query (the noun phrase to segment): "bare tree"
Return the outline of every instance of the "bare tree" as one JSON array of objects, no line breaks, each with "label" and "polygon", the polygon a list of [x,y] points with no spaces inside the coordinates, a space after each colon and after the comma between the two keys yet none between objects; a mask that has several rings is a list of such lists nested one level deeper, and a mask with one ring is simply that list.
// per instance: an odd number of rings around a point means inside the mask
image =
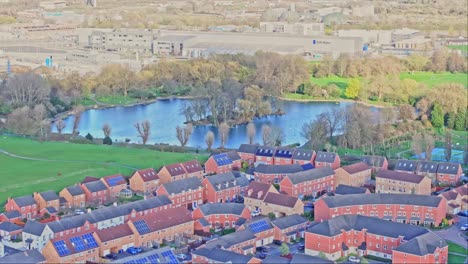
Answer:
[{"label": "bare tree", "polygon": [[321,114],[320,115],[319,117],[327,124],[327,129],[329,134],[329,138],[330,142],[332,142],[333,136],[337,129],[341,126],[345,116],[344,111],[340,109],[334,109]]},{"label": "bare tree", "polygon": [[74,110],[73,109],[75,119],[74,120],[72,132],[73,135],[77,135],[78,133],[78,129],[79,125],[82,115],[82,114],[85,109],[82,105],[79,105],[75,107]]},{"label": "bare tree", "polygon": [[425,154],[425,160],[430,161],[432,158],[432,151],[435,145],[435,141],[433,136],[426,133],[418,133],[413,136],[412,141],[411,147],[412,151],[420,157],[424,152]]},{"label": "bare tree", "polygon": [[13,106],[18,107],[26,105],[32,106],[38,104],[42,102],[49,96],[50,92],[50,86],[47,81],[40,76],[36,74],[32,73],[24,73],[13,76],[7,83],[5,91],[5,95],[9,98]]},{"label": "bare tree", "polygon": [[431,161],[432,159],[432,152],[435,146],[435,140],[433,136],[428,134],[426,134],[425,137],[425,160],[427,161]]},{"label": "bare tree", "polygon": [[249,144],[253,144],[256,132],[256,128],[254,123],[250,122],[251,123],[248,123],[247,127],[246,127],[248,139],[249,140]]},{"label": "bare tree", "polygon": [[445,134],[445,145],[444,152],[446,161],[449,162],[451,160],[452,152],[452,136],[449,130],[447,130]]},{"label": "bare tree", "polygon": [[138,134],[139,134],[138,137],[141,137],[143,145],[146,145],[147,140],[148,141],[150,134],[151,123],[147,120],[146,120],[141,123],[137,123],[134,125],[137,130]]},{"label": "bare tree", "polygon": [[38,134],[39,132],[40,137],[46,137],[49,130],[48,126],[49,122],[46,120],[47,116],[47,111],[44,105],[42,104],[37,104],[32,111],[32,116],[38,129],[37,130]]},{"label": "bare tree", "polygon": [[272,128],[271,126],[270,140],[271,144],[275,146],[281,146],[284,140],[284,135],[283,131],[280,127],[274,126]]},{"label": "bare tree", "polygon": [[207,146],[208,151],[210,151],[215,139],[214,133],[212,131],[208,131],[205,136],[205,142]]},{"label": "bare tree", "polygon": [[176,131],[177,137],[182,147],[184,147],[187,143],[188,142],[193,131],[193,127],[191,123],[189,123],[183,128],[179,126],[176,127]]},{"label": "bare tree", "polygon": [[228,136],[230,127],[229,126],[226,122],[222,122],[224,123],[221,123],[218,129],[219,130],[219,134],[220,138],[221,148],[224,148],[226,143],[227,143]]},{"label": "bare tree", "polygon": [[271,127],[268,125],[264,124],[263,126],[262,124],[262,139],[263,145],[268,146],[270,146],[272,144],[271,139]]},{"label": "bare tree", "polygon": [[109,124],[107,123],[105,123],[102,128],[103,132],[105,137],[110,137],[111,131],[112,130]]},{"label": "bare tree", "polygon": [[63,129],[66,127],[66,124],[63,119],[60,119],[55,122],[55,126],[57,130],[58,133],[61,134],[62,134]]},{"label": "bare tree", "polygon": [[327,132],[327,124],[322,120],[318,117],[317,119],[309,123],[305,123],[302,128],[301,134],[308,142],[309,146],[313,149],[318,149],[323,145],[326,140]]}]

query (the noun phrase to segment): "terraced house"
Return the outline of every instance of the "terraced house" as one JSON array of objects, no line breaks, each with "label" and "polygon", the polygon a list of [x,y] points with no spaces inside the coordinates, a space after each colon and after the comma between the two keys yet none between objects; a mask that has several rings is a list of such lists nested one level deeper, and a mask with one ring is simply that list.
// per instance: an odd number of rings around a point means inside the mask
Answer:
[{"label": "terraced house", "polygon": [[94,233],[84,232],[71,235],[66,237],[54,238],[49,241],[43,249],[42,252],[45,258],[47,263],[75,263],[96,262],[100,260],[99,255],[99,246],[93,234]]},{"label": "terraced house", "polygon": [[249,180],[243,175],[239,172],[233,171],[235,172],[230,172],[208,176],[203,179],[201,183],[204,189],[203,201],[212,203],[216,202],[219,203],[228,202],[232,202],[236,201],[239,195],[243,195],[246,189],[249,184]]},{"label": "terraced house", "polygon": [[314,164],[316,168],[325,167],[330,167],[335,170],[339,168],[340,166],[340,158],[337,153],[330,152],[318,151],[318,152],[315,158]]},{"label": "terraced house", "polygon": [[460,178],[463,172],[463,171],[460,164],[458,163],[451,163],[443,162],[439,164],[437,172],[437,181],[441,183],[441,184],[445,184],[454,185],[460,181]]},{"label": "terraced house", "polygon": [[55,211],[58,211],[60,206],[59,196],[53,191],[48,191],[39,193],[35,192],[33,196],[36,201],[37,202],[39,211],[40,211],[48,207],[54,208]]},{"label": "terraced house", "polygon": [[209,241],[205,244],[204,248],[212,250],[218,250],[218,249],[231,251],[240,254],[246,255],[251,254],[255,254],[256,250],[256,245],[257,237],[249,230],[239,230],[234,233],[229,234]]},{"label": "terraced house", "polygon": [[265,146],[259,146],[257,149],[255,154],[256,158],[256,162],[260,164],[264,164],[273,165],[274,163],[274,158],[275,150],[277,150],[273,147]]},{"label": "terraced house", "polygon": [[26,195],[24,196],[13,198],[8,198],[8,199],[5,205],[5,211],[10,212],[14,211],[18,211],[21,215],[22,218],[33,219],[31,218],[36,218],[36,217],[38,213],[38,208],[35,199],[30,195]]},{"label": "terraced house", "polygon": [[286,165],[293,164],[293,157],[294,149],[292,149],[284,147],[277,147],[274,154],[274,164],[277,165]]},{"label": "terraced house", "polygon": [[258,144],[241,144],[237,151],[242,160],[248,162],[248,164],[252,165],[253,164],[256,162],[256,152],[259,146]]},{"label": "terraced house", "polygon": [[305,218],[297,214],[287,216],[283,217],[270,221],[274,228],[274,239],[279,240],[285,242],[289,242],[293,239],[294,240],[305,237],[305,231],[309,221]]},{"label": "terraced house", "polygon": [[239,230],[247,230],[254,234],[256,238],[256,242],[255,246],[258,247],[266,245],[273,243],[274,237],[275,236],[274,231],[274,227],[271,222],[271,220],[267,217],[262,217],[264,218],[254,219],[245,223],[244,225],[239,228]]},{"label": "terraced house", "polygon": [[373,169],[371,171],[375,173],[381,170],[387,170],[388,168],[388,161],[385,157],[381,156],[375,156],[365,155],[361,157],[361,160]]},{"label": "terraced house", "polygon": [[360,187],[368,183],[371,179],[372,168],[363,162],[359,162],[354,164],[342,167],[335,170],[336,175],[335,178],[335,187],[341,184],[349,185],[351,186]]},{"label": "terraced house", "polygon": [[215,249],[201,248],[192,252],[192,259],[193,263],[234,263],[259,264],[263,262],[259,259],[253,256],[249,256],[226,250],[220,249]]},{"label": "terraced house", "polygon": [[383,258],[392,259],[392,263],[447,263],[448,259],[448,246],[445,241],[427,229],[422,227],[403,224],[360,215],[342,215],[318,224],[312,227],[306,232],[305,239],[305,254],[316,256],[323,254],[329,259],[333,260],[353,254],[356,254],[360,256],[371,255]]},{"label": "terraced house", "polygon": [[254,170],[254,177],[256,181],[269,184],[274,183],[279,183],[282,179],[288,175],[298,172],[303,171],[302,166],[298,164],[282,165],[277,165],[259,164]]},{"label": "terraced house", "polygon": [[85,192],[86,202],[87,204],[100,205],[107,203],[109,199],[109,191],[105,185],[100,181],[91,181],[93,182],[88,182],[80,185],[84,192]]},{"label": "terraced house", "polygon": [[160,180],[158,174],[151,168],[148,169],[138,170],[130,177],[129,181],[132,191],[146,195],[156,191],[160,184]]},{"label": "terraced house", "polygon": [[356,214],[379,218],[403,223],[409,223],[418,225],[422,224],[427,225],[439,226],[446,215],[446,201],[440,197],[434,196],[403,194],[354,194],[349,195],[326,197],[321,199],[315,203],[315,208],[314,213],[315,221],[324,221],[341,215]]},{"label": "terraced house", "polygon": [[324,167],[295,173],[288,175],[279,183],[281,192],[290,195],[290,196],[302,198],[306,195],[311,195],[315,197],[324,193],[332,191],[334,188],[335,173],[331,167]]},{"label": "terraced house", "polygon": [[65,188],[59,193],[59,197],[65,199],[68,208],[83,208],[85,207],[86,199],[85,193],[81,187],[76,185],[74,186],[70,186]]},{"label": "terraced house", "polygon": [[120,196],[120,192],[123,190],[127,189],[127,182],[124,177],[120,174],[115,174],[117,175],[112,175],[104,177],[100,179],[102,183],[106,186],[109,191],[109,197],[116,197]]},{"label": "terraced house", "polygon": [[174,206],[182,206],[189,209],[195,209],[199,205],[203,204],[203,187],[200,180],[194,177],[169,182],[162,185],[157,189],[156,194],[159,196],[168,196]]},{"label": "terraced house", "polygon": [[376,193],[393,193],[429,195],[431,194],[431,181],[429,177],[414,174],[408,175],[408,173],[396,171],[385,170],[379,172],[376,176]]},{"label": "terraced house", "polygon": [[201,205],[192,212],[192,216],[194,220],[205,219],[203,220],[209,223],[209,227],[206,227],[199,222],[201,221],[195,221],[195,229],[206,232],[211,228],[217,229],[220,228],[228,229],[230,228],[234,228],[240,224],[238,223],[244,222],[247,220],[251,219],[251,213],[249,209],[243,204],[235,203],[224,204],[218,203],[209,203]]},{"label": "terraced house", "polygon": [[305,164],[314,164],[314,162],[316,155],[315,151],[311,150],[295,149],[294,152],[292,159],[294,164],[304,165]]},{"label": "terraced house", "polygon": [[124,251],[128,248],[135,245],[136,238],[133,230],[129,227],[128,223],[112,227],[105,229],[95,231],[95,237],[97,242],[99,246],[99,256],[105,256],[111,253],[115,253],[116,254],[123,250]]},{"label": "terraced house", "polygon": [[227,172],[234,170],[238,170],[242,167],[241,161],[241,157],[234,151],[230,151],[232,152],[223,153],[211,156],[205,163],[205,173],[210,174],[215,174],[213,173],[219,174]]}]

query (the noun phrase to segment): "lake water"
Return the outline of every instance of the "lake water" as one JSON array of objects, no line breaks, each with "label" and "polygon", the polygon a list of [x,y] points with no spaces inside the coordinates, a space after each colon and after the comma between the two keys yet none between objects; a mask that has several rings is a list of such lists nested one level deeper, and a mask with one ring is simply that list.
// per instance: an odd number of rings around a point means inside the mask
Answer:
[{"label": "lake water", "polygon": [[[151,121],[151,135],[148,143],[165,143],[179,145],[176,135],[176,127],[184,125],[185,117],[179,114],[179,110],[184,101],[189,99],[164,99],[145,105],[139,105],[128,107],[116,107],[104,109],[93,109],[85,111],[82,115],[79,127],[80,136],[89,133],[95,137],[104,137],[101,127],[107,122],[112,128],[111,138],[114,140],[123,141],[127,138],[131,139],[131,142],[142,142],[138,136],[134,124],[145,120]],[[306,141],[301,135],[301,129],[304,123],[309,122],[315,118],[319,114],[335,108],[344,108],[352,104],[347,102],[343,103],[319,102],[305,102],[283,101],[283,109],[286,113],[281,116],[271,116],[260,118],[254,120],[257,129],[256,142],[261,143],[261,128],[263,124],[279,127],[283,130],[285,136],[283,144],[287,144],[298,143],[302,144]],[[204,135],[210,130],[214,132],[216,139],[213,147],[219,147],[219,140],[217,128],[210,125],[203,125],[194,127],[193,133],[187,145],[192,147],[205,148]],[[229,136],[226,147],[231,148],[237,148],[240,144],[249,142],[246,135],[246,124],[234,126],[230,129]],[[65,119],[66,126],[63,133],[70,133],[73,126],[74,117],[72,116]],[[52,127],[53,132],[56,132],[55,126]]]}]

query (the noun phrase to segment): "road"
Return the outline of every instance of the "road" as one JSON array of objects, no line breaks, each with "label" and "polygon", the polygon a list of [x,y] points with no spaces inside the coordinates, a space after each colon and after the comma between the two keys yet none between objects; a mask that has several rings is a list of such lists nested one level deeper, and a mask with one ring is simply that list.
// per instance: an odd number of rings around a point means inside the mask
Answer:
[{"label": "road", "polygon": [[468,223],[468,218],[466,217],[459,216],[459,222],[453,225],[450,228],[446,229],[433,231],[442,238],[446,240],[448,240],[458,244],[466,248],[468,248],[468,244],[466,240],[467,237],[464,233],[468,231],[461,231],[460,228],[463,225]]}]

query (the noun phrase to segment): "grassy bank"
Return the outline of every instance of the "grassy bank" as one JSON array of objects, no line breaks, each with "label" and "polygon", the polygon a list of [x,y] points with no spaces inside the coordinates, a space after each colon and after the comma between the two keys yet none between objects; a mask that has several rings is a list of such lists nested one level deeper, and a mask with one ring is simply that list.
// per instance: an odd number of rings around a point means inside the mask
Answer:
[{"label": "grassy bank", "polygon": [[138,169],[151,167],[157,169],[162,165],[196,159],[204,162],[207,158],[206,156],[186,153],[161,152],[152,150],[100,145],[86,145],[61,142],[40,142],[27,139],[7,137],[0,137],[0,148],[15,155],[57,161],[47,161],[25,160],[0,154],[0,177],[2,181],[0,188],[0,202],[5,201],[10,196],[18,196],[31,194],[35,191],[53,190],[58,191],[65,187],[79,182],[86,176],[93,176],[100,177],[120,173],[129,176],[137,167]]},{"label": "grassy bank", "polygon": [[450,49],[459,50],[465,53],[468,53],[468,45],[451,45],[447,47]]}]

